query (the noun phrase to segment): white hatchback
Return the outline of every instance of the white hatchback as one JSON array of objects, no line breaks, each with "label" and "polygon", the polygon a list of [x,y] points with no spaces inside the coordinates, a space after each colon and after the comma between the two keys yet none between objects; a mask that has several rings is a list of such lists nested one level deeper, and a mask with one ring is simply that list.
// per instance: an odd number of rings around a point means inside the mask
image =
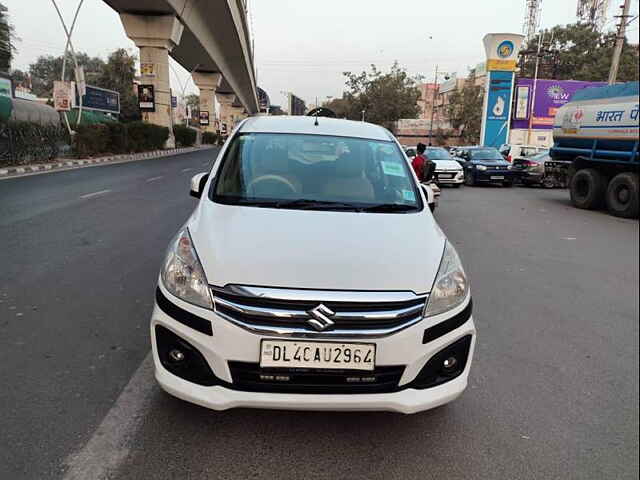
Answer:
[{"label": "white hatchback", "polygon": [[388,410],[410,413],[442,405],[456,398],[465,389],[476,340],[469,283],[457,254],[426,207],[426,197],[397,141],[387,130],[372,124],[325,118],[295,117],[254,117],[241,123],[223,146],[210,172],[192,178],[191,194],[201,199],[192,214],[171,242],[160,275],[151,322],[151,334],[156,379],[164,390],[182,399],[217,410],[240,407],[329,410]]}]

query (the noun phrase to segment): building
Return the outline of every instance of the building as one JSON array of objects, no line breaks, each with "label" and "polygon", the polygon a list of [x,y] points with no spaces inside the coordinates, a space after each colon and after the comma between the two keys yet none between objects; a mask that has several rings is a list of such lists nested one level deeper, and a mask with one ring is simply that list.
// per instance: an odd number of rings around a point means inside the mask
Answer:
[{"label": "building", "polygon": [[425,83],[417,85],[420,92],[420,97],[417,103],[420,109],[419,117],[417,118],[424,119],[430,119],[434,100],[434,94],[437,93],[438,84],[434,83]]}]

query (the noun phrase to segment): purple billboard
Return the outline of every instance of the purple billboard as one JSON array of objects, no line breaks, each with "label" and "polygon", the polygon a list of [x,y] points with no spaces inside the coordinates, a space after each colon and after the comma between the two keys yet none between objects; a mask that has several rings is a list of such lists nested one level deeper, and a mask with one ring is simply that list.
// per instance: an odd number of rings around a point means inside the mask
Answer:
[{"label": "purple billboard", "polygon": [[[566,80],[555,80],[537,79],[535,93],[535,104],[533,108],[532,129],[553,129],[554,118],[558,109],[569,101],[577,91],[587,87],[604,85],[606,82],[593,82]],[[525,129],[529,127],[529,120],[532,110],[531,105],[534,95],[534,80],[529,78],[521,78],[516,81],[511,119],[511,129]]]}]

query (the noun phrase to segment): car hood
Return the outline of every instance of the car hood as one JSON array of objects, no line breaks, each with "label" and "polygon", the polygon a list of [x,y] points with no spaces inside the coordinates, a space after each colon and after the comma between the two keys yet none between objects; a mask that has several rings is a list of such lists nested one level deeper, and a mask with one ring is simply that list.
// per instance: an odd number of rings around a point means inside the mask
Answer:
[{"label": "car hood", "polygon": [[457,170],[461,170],[462,168],[458,161],[454,160],[433,160],[436,166],[436,169],[446,169],[450,170],[453,169]]},{"label": "car hood", "polygon": [[416,293],[424,293],[430,291],[439,267],[445,244],[445,237],[427,208],[418,213],[404,214],[337,212],[291,210],[222,205],[203,198],[187,223],[193,242],[209,283],[216,286],[231,284],[295,288],[355,290],[410,290]]},{"label": "car hood", "polygon": [[473,160],[470,162],[474,165],[484,165],[490,167],[507,167],[512,164],[506,161],[493,161],[495,162],[480,160]]}]

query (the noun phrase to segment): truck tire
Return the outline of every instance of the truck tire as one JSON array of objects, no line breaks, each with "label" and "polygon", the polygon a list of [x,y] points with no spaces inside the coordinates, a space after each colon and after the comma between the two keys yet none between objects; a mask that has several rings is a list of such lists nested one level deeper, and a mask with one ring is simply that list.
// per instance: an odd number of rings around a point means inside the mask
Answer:
[{"label": "truck tire", "polygon": [[595,209],[602,206],[606,189],[606,185],[605,180],[601,174],[595,169],[588,168],[579,170],[572,176],[570,186],[570,194],[573,205],[578,208],[585,209]]},{"label": "truck tire", "polygon": [[615,216],[625,218],[637,218],[639,214],[639,179],[638,174],[630,172],[626,172],[616,175],[609,183],[606,194],[606,202],[609,213]]}]

